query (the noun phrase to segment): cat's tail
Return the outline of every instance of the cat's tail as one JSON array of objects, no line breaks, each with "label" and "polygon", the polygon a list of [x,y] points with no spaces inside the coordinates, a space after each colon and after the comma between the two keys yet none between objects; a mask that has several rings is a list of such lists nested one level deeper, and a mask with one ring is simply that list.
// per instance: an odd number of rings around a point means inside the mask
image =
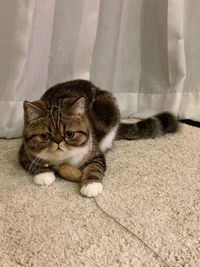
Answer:
[{"label": "cat's tail", "polygon": [[158,136],[161,136],[167,133],[173,133],[177,131],[178,129],[178,122],[175,116],[170,113],[166,112],[163,112],[152,117],[139,121],[135,123],[120,123],[118,130],[117,137],[116,139],[121,139],[134,140],[146,138],[154,138]]}]

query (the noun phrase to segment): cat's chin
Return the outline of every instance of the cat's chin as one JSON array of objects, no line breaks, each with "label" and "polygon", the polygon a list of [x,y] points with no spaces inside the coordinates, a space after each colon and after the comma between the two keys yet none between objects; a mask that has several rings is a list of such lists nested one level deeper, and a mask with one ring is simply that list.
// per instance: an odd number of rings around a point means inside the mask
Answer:
[{"label": "cat's chin", "polygon": [[47,158],[48,156],[54,158],[55,159],[59,159],[61,156],[61,158],[65,155],[67,155],[65,154],[69,151],[61,149],[58,149],[54,151],[50,151],[46,153]]},{"label": "cat's chin", "polygon": [[55,154],[57,154],[62,153],[67,151],[62,148],[57,148],[57,149],[49,151],[48,153]]},{"label": "cat's chin", "polygon": [[59,149],[58,151],[58,149],[55,151],[51,151],[50,153],[50,151],[46,153],[41,158],[52,164],[57,165],[61,164],[62,163],[66,162],[67,156],[67,150],[64,151]]}]

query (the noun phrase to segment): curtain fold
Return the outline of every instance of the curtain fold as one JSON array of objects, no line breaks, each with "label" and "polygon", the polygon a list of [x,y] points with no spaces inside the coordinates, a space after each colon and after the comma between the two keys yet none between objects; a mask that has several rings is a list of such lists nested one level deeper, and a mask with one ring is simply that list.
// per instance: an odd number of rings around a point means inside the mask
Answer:
[{"label": "curtain fold", "polygon": [[51,51],[48,66],[48,70],[47,87],[53,86],[54,84],[77,78],[88,79],[90,78],[90,72],[93,52],[96,35],[96,31],[98,19],[99,5],[100,0],[75,0],[77,1],[69,0],[56,0],[53,29],[51,44]]},{"label": "curtain fold", "polygon": [[48,87],[60,82],[78,78],[89,79],[101,88],[112,92],[117,98],[122,116],[131,116],[143,118],[165,110],[171,111],[181,118],[193,119],[200,121],[200,35],[199,18],[200,4],[199,0],[182,0],[178,1],[170,0],[75,0],[6,0],[0,0],[0,55],[1,59],[0,72],[0,137],[9,138],[22,136],[23,120],[23,100],[37,100]]}]

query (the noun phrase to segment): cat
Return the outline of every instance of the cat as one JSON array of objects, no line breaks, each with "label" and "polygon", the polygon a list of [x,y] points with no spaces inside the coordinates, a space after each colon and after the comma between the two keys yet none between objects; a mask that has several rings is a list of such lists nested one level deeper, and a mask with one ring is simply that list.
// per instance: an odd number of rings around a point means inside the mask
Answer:
[{"label": "cat", "polygon": [[142,120],[136,123],[121,123],[119,109],[116,101],[114,97],[110,92],[99,89],[89,81],[83,80],[74,80],[55,85],[46,91],[40,100],[32,102],[24,101],[24,127],[23,142],[19,151],[19,161],[25,170],[34,176],[34,182],[39,185],[51,185],[55,180],[55,171],[53,171],[51,165],[54,169],[65,162],[82,170],[82,180],[80,192],[83,196],[90,197],[95,197],[102,192],[102,181],[106,168],[105,153],[112,148],[114,140],[119,139],[135,140],[141,138],[152,138],[177,131],[178,125],[176,118],[171,113],[165,112],[150,118]]}]

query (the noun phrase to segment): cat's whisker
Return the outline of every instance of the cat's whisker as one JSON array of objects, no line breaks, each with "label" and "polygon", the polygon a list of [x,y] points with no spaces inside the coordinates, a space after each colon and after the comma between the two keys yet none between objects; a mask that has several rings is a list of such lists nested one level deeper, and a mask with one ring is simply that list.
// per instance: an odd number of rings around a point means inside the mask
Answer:
[{"label": "cat's whisker", "polygon": [[[31,173],[34,173],[35,168],[36,170],[37,165],[41,159],[40,157],[37,157],[33,163],[31,165]],[[45,154],[44,152],[43,156]]]},{"label": "cat's whisker", "polygon": [[48,148],[46,148],[43,150],[35,157],[30,166],[30,172],[33,173],[36,167],[38,162],[42,159],[42,155],[43,156],[50,150],[49,146]]},{"label": "cat's whisker", "polygon": [[35,167],[41,158],[40,159],[39,155],[37,155],[32,162],[30,166],[30,173],[34,173],[33,172],[35,168]]}]

